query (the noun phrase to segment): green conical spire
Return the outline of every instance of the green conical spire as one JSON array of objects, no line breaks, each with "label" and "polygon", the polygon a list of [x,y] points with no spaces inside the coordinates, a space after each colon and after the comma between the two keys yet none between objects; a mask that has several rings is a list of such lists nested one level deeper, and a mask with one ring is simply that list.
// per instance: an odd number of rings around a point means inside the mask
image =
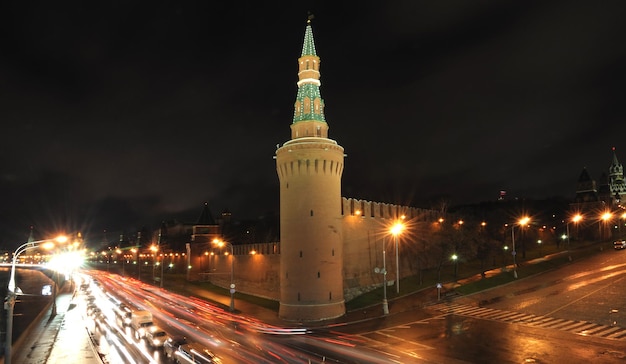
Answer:
[{"label": "green conical spire", "polygon": [[317,56],[315,48],[314,40],[313,35],[312,28],[310,24],[310,20],[307,20],[307,25],[305,30],[305,34],[303,46],[301,55],[302,57],[307,56]]},{"label": "green conical spire", "polygon": [[298,87],[298,91],[295,104],[293,123],[308,121],[320,122],[325,123],[324,110],[324,102],[321,96],[320,89],[320,72],[319,74],[320,59],[316,53],[312,29],[309,18],[306,27],[301,57],[299,58]]}]

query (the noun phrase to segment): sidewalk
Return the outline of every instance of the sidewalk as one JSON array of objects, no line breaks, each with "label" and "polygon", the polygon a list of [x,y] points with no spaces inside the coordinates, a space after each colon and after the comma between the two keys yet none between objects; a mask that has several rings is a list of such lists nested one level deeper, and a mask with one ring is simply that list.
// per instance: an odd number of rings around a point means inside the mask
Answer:
[{"label": "sidewalk", "polygon": [[56,315],[52,315],[53,306],[51,305],[38,323],[20,339],[21,344],[13,348],[12,363],[27,364],[59,363],[66,364],[99,364],[103,363],[92,344],[90,336],[85,326],[80,312],[77,308],[72,293],[61,290],[57,297]]}]

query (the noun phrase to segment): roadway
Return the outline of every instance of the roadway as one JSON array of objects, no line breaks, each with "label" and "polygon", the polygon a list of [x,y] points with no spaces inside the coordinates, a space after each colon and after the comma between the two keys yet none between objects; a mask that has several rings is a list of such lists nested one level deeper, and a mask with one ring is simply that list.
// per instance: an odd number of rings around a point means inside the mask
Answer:
[{"label": "roadway", "polygon": [[[96,274],[105,291],[114,292],[117,298],[152,310],[157,323],[173,333],[183,334],[210,347],[226,363],[319,363],[323,362],[346,363],[541,363],[563,362],[576,363],[610,363],[626,361],[626,290],[622,289],[626,272],[626,251],[607,250],[589,258],[574,262],[564,267],[476,294],[437,301],[432,288],[390,302],[390,315],[383,317],[381,305],[349,313],[345,317],[322,326],[294,326],[280,321],[274,312],[240,301],[235,302],[238,312],[233,314],[217,305],[187,296],[183,297],[133,280],[123,280],[118,276],[101,272]],[[165,362],[160,350],[151,350],[112,322],[103,330],[79,309],[67,311],[76,314],[95,340],[96,346],[109,362]],[[211,292],[194,292],[193,296],[222,301],[228,303],[228,297],[216,297]],[[119,349],[111,350],[114,340],[122,343]],[[129,352],[129,358],[121,354],[110,355],[114,352]],[[306,334],[291,330],[305,328]],[[108,330],[115,333],[103,335]],[[523,265],[519,272],[523,277]],[[75,301],[78,309],[81,301]]]},{"label": "roadway", "polygon": [[[436,302],[422,302],[424,309],[412,309],[405,303],[397,302],[396,313],[385,319],[368,321],[336,327],[335,330],[360,337],[383,352],[413,355],[416,362],[477,363],[554,363],[558,362],[579,363],[612,363],[626,361],[626,291],[623,287],[626,275],[626,251],[607,250],[557,269],[478,293]],[[412,301],[413,307],[419,299],[416,295]]]}]

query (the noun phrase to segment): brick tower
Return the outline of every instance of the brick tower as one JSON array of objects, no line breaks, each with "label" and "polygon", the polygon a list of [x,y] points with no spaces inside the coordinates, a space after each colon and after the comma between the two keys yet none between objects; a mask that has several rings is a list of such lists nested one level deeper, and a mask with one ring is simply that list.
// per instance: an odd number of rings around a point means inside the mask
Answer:
[{"label": "brick tower", "polygon": [[328,138],[328,127],[324,114],[324,103],[320,93],[320,59],[316,53],[310,19],[306,26],[302,53],[298,61],[298,89],[291,131],[291,138],[276,150],[277,171],[280,183],[280,237],[281,245],[280,268],[280,300],[279,317],[293,321],[317,321],[342,316],[345,312],[342,271],[343,265],[341,206],[341,180],[344,164],[344,149],[335,141]]}]

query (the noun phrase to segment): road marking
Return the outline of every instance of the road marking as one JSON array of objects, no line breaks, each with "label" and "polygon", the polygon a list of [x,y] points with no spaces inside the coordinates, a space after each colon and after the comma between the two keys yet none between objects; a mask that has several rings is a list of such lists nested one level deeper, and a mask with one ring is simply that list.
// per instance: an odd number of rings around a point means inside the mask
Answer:
[{"label": "road marking", "polygon": [[[600,291],[602,291],[606,290],[609,286],[613,285],[623,279],[625,277],[621,277],[619,278],[611,281],[610,283],[603,286],[587,294],[582,296],[575,300],[570,301],[568,304],[564,305],[559,308],[545,314],[546,316],[554,313],[579,301]],[[602,276],[602,280],[606,279]]]},{"label": "road marking", "polygon": [[[451,314],[512,323],[520,324],[526,326],[536,327],[570,332],[579,335],[601,337],[611,339],[622,340],[626,339],[626,328],[612,325],[610,326],[597,324],[585,321],[579,321],[550,317],[545,315],[539,316],[512,311],[499,310],[490,308],[485,308],[462,304],[450,303],[439,303],[427,307],[433,310],[443,312],[445,316]],[[442,316],[438,316],[434,318],[442,318]]]}]

